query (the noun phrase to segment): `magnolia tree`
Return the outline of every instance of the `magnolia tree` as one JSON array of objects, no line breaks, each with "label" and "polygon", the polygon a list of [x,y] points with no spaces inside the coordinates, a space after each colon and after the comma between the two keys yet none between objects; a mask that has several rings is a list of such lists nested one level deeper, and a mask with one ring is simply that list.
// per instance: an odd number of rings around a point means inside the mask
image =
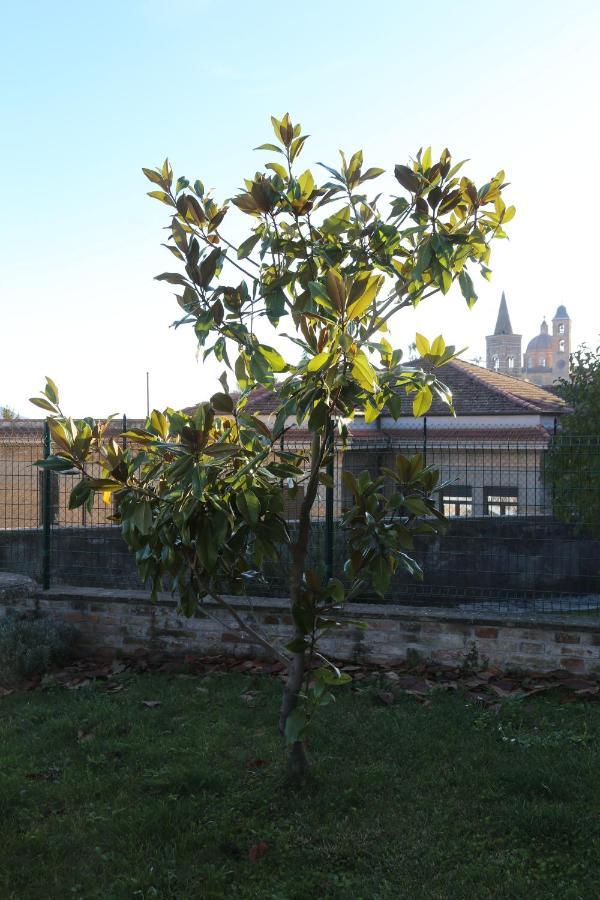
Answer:
[{"label": "magnolia tree", "polygon": [[[364,166],[362,151],[341,158],[338,168],[319,164],[325,178],[298,164],[308,136],[286,116],[272,119],[275,141],[256,148],[273,156],[230,201],[219,203],[199,181],[175,176],[168,160],[159,168],[142,170],[155,187],[148,195],[168,208],[169,236],[165,246],[178,265],[157,278],[175,287],[182,314],[176,325],[190,324],[206,359],[213,355],[224,367],[220,391],[189,414],[171,409],[152,412],[144,429],[125,432],[126,447],[111,438],[105,422],[67,419],[60,409],[57,388],[49,378],[42,396],[32,401],[47,410],[56,454],[39,464],[54,471],[83,473],[71,496],[70,506],[91,505],[96,491],[115,504],[123,536],[134,553],[140,573],[156,591],[168,584],[177,595],[184,614],[218,617],[224,609],[252,639],[283,662],[287,670],[279,726],[288,744],[291,771],[306,771],[305,734],[314,710],[332,699],[331,687],[349,681],[321,651],[320,638],[350,621],[339,616],[340,607],[367,585],[384,594],[396,570],[421,573],[411,554],[414,534],[438,530],[441,517],[430,497],[438,476],[419,458],[400,457],[384,474],[395,489],[383,491],[383,478],[343,473],[353,501],[339,525],[347,531],[347,557],[341,578],[328,578],[320,567],[310,568],[308,552],[311,518],[320,483],[332,485],[327,469],[335,442],[343,448],[356,411],[372,422],[386,409],[397,418],[408,404],[417,417],[426,413],[435,394],[451,406],[451,394],[434,372],[455,354],[439,336],[431,344],[420,334],[415,338],[420,355],[431,363],[427,372],[402,365],[401,352],[390,344],[388,327],[398,314],[438,294],[447,295],[456,280],[469,307],[477,300],[470,272],[476,268],[489,279],[490,240],[505,237],[504,226],[515,212],[502,201],[503,171],[478,188],[444,150],[435,160],[429,148],[393,171],[400,192],[387,198],[368,189],[385,170]],[[289,560],[289,600],[293,625],[286,644],[279,644],[228,599],[258,580],[264,559]],[[267,423],[250,412],[247,404],[257,386],[276,390],[276,411]],[[299,424],[312,435],[307,454],[284,452],[282,435]],[[298,525],[291,536],[283,514],[285,490],[302,488]],[[235,210],[248,224],[248,235],[238,244],[225,235],[224,226]]]}]

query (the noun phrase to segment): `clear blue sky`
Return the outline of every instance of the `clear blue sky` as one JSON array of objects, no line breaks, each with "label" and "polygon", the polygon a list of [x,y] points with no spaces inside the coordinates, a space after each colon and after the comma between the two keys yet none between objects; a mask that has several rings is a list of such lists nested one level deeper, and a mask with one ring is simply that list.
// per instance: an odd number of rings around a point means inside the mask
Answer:
[{"label": "clear blue sky", "polygon": [[405,347],[418,329],[431,336],[442,330],[448,341],[470,345],[470,356],[483,352],[483,336],[493,327],[500,291],[506,289],[514,328],[529,338],[538,332],[540,319],[565,303],[575,323],[575,341],[594,340],[600,330],[596,224],[600,7],[597,0],[479,2],[430,0],[426,5],[402,0],[282,3],[133,0],[4,2],[2,8],[3,46],[0,58],[0,167],[2,182],[0,233],[0,399],[26,416],[37,414],[27,401],[49,373],[61,385],[67,409],[77,415],[127,411],[132,416],[145,412],[145,369],[151,369],[152,405],[188,405],[211,394],[218,370],[197,362],[192,331],[168,329],[178,311],[168,287],[151,279],[170,265],[161,245],[166,209],[148,198],[140,166],[157,164],[168,153],[178,173],[201,178],[220,197],[228,197],[261,160],[251,148],[271,138],[269,116],[287,111],[313,136],[305,148],[304,162],[335,161],[338,148],[364,149],[367,164],[389,167],[407,160],[421,145],[448,146],[457,158],[470,157],[472,174],[482,180],[503,166],[511,183],[510,200],[519,208],[510,237],[495,254],[492,284],[480,283],[480,304],[469,314],[459,296],[437,299],[399,322],[393,337]]}]

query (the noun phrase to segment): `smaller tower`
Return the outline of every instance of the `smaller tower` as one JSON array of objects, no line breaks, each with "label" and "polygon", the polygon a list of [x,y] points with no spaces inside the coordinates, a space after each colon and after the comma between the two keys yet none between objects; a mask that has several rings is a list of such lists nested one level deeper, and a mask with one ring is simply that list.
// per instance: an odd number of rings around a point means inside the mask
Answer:
[{"label": "smaller tower", "polygon": [[525,379],[539,386],[546,386],[552,384],[554,379],[553,371],[554,359],[553,352],[555,343],[549,333],[547,322],[544,317],[540,327],[540,333],[529,342],[525,351],[524,364]]},{"label": "smaller tower", "polygon": [[554,380],[557,381],[562,378],[568,378],[570,373],[571,333],[571,321],[564,305],[559,305],[552,321],[553,357],[553,372]]},{"label": "smaller tower", "polygon": [[486,367],[504,374],[521,376],[521,335],[513,333],[504,291],[501,298],[494,334],[486,336]]}]

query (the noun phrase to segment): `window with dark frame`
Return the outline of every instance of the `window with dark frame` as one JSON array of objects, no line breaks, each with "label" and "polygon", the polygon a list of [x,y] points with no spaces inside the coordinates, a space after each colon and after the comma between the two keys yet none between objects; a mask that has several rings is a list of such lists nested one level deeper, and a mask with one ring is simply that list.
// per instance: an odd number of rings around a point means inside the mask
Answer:
[{"label": "window with dark frame", "polygon": [[509,516],[518,514],[518,489],[513,487],[489,487],[484,489],[484,514],[487,516]]},{"label": "window with dark frame", "polygon": [[440,493],[440,507],[445,516],[450,517],[469,517],[473,515],[473,493],[471,487],[465,486],[450,485],[444,488]]}]

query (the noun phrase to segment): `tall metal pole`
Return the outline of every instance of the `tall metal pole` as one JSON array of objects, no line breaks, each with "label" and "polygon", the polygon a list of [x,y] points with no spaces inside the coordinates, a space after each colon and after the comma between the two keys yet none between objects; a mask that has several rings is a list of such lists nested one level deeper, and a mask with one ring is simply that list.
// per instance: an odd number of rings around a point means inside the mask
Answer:
[{"label": "tall metal pole", "polygon": [[[50,586],[51,565],[51,473],[48,469],[43,469],[42,482],[42,536],[43,540],[42,555],[42,586],[44,590],[48,590]],[[43,445],[43,456],[45,460],[50,456],[51,448],[51,442],[49,426],[47,420],[44,424]]]},{"label": "tall metal pole", "polygon": [[147,414],[148,418],[150,414],[150,398],[149,375],[149,370],[146,373],[146,396]]}]

